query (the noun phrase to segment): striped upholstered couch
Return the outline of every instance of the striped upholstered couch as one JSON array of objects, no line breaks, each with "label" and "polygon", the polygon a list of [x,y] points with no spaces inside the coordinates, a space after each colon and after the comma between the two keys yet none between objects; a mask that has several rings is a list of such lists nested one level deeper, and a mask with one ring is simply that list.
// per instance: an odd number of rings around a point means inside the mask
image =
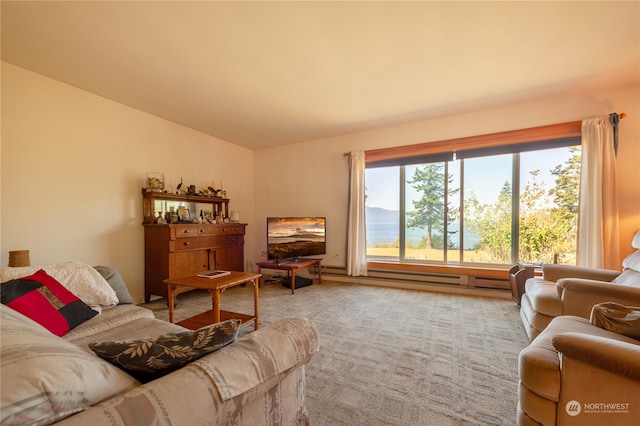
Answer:
[{"label": "striped upholstered couch", "polygon": [[[153,337],[192,334],[180,326],[156,319],[152,311],[130,303],[111,306],[71,329],[56,335],[44,326],[4,304],[11,282],[6,280],[10,271],[3,271],[3,302],[0,306],[1,347],[0,360],[1,425],[132,425],[309,425],[305,399],[305,365],[319,348],[317,330],[311,321],[303,318],[283,319],[233,340],[237,333],[222,347],[160,377],[145,380],[98,357],[88,346],[93,342],[112,342]],[[73,266],[92,273],[91,269],[80,265]],[[140,345],[141,352],[146,351],[146,346]]]}]

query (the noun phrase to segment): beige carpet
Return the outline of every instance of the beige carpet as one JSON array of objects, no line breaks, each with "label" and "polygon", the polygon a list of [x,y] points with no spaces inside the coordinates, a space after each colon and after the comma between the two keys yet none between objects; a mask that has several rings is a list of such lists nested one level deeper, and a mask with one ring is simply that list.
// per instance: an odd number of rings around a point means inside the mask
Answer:
[{"label": "beige carpet", "polygon": [[[517,388],[517,355],[529,343],[519,318],[517,305],[510,301],[414,291],[324,282],[296,290],[295,296],[278,284],[263,285],[260,291],[260,322],[264,325],[283,317],[304,316],[313,320],[321,334],[321,350],[307,366],[308,407],[312,425],[514,425],[516,420]],[[179,296],[176,317],[177,321],[211,308],[209,293],[191,292]],[[252,289],[248,286],[229,289],[222,295],[222,309],[251,313],[253,308]],[[167,303],[163,299],[146,305],[154,310],[157,318],[168,319]]]}]

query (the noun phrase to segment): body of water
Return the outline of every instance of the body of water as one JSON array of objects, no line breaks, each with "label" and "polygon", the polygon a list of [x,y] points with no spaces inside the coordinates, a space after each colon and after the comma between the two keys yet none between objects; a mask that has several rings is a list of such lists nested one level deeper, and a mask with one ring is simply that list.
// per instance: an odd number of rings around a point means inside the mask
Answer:
[{"label": "body of water", "polygon": [[[399,238],[399,226],[396,224],[367,224],[366,228],[367,240],[367,245],[379,244],[384,242],[391,243]],[[406,240],[416,244],[423,238],[426,236],[426,230],[418,228],[409,228],[406,232]],[[464,249],[466,250],[474,248],[477,243],[482,239],[479,236],[471,233],[465,232],[464,237]],[[453,241],[458,238],[457,233],[452,236]]]}]

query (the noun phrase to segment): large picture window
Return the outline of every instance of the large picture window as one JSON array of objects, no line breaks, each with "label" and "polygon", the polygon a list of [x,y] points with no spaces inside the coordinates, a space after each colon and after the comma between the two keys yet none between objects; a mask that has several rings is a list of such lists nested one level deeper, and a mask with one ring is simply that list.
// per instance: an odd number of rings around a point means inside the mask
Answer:
[{"label": "large picture window", "polygon": [[477,149],[455,153],[450,156],[432,155],[368,164],[365,172],[367,256],[370,261],[382,260],[434,264],[511,264],[516,262],[545,263],[557,262],[575,264],[580,166],[579,137],[491,149]]}]

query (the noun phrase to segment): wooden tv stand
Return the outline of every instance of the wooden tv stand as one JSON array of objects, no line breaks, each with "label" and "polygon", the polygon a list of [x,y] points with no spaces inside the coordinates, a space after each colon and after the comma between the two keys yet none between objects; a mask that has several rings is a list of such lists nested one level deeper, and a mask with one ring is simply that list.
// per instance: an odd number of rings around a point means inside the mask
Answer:
[{"label": "wooden tv stand", "polygon": [[295,273],[300,270],[307,269],[315,265],[318,267],[318,283],[321,284],[321,259],[305,259],[291,260],[283,259],[281,260],[274,260],[259,262],[257,263],[258,269],[258,273],[261,274],[261,269],[286,270],[290,276],[291,288],[292,295],[295,291]]}]

